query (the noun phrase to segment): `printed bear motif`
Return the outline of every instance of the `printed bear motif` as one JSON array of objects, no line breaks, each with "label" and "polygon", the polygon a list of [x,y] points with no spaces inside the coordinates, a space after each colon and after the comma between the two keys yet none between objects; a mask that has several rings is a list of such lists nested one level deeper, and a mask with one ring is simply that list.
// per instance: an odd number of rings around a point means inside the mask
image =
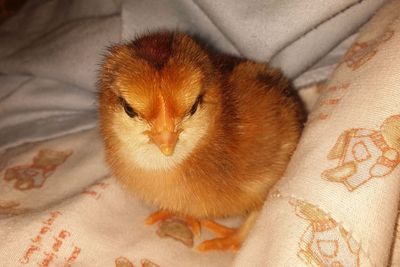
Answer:
[{"label": "printed bear motif", "polygon": [[72,153],[72,151],[57,151],[48,149],[44,149],[39,151],[37,155],[33,159],[33,163],[29,165],[22,165],[16,166],[6,169],[4,177],[4,181],[11,181],[15,180],[14,187],[19,190],[28,190],[34,188],[40,188],[48,177],[51,176],[58,166],[65,162],[65,161]]}]

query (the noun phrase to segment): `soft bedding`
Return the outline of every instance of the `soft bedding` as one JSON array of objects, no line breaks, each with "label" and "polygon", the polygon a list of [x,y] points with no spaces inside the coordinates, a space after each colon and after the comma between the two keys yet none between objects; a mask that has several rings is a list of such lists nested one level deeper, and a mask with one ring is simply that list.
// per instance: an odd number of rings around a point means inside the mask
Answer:
[{"label": "soft bedding", "polygon": [[[388,1],[359,32],[355,38],[354,32],[382,5],[383,1],[286,1],[246,1],[231,5],[226,1],[30,1],[20,12],[0,26],[0,266],[317,266],[400,266],[400,236],[395,230],[398,217],[400,145],[400,73],[400,0]],[[237,254],[226,252],[199,253],[193,247],[211,235],[205,230],[200,237],[193,237],[186,225],[176,219],[154,226],[144,226],[144,220],[155,208],[144,204],[121,190],[104,163],[102,146],[96,126],[96,67],[105,46],[117,41],[129,39],[137,34],[160,27],[191,31],[205,36],[216,46],[228,52],[271,63],[282,68],[298,87],[319,83],[299,91],[310,110],[303,136],[285,175],[272,191],[248,240]],[[240,217],[220,221],[228,226],[237,224]]]}]

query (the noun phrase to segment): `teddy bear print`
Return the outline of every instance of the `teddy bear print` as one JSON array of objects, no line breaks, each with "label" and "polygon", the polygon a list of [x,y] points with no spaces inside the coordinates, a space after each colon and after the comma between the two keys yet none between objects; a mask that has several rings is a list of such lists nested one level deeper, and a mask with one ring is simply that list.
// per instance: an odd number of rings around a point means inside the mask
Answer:
[{"label": "teddy bear print", "polygon": [[360,259],[359,255],[360,249],[359,245],[354,241],[347,231],[334,220],[328,216],[325,212],[310,204],[303,201],[295,200],[290,200],[290,202],[296,209],[296,215],[301,218],[307,220],[309,224],[300,239],[299,244],[299,248],[297,255],[307,266],[320,267],[330,266],[334,267],[355,266],[360,266]]},{"label": "teddy bear print", "polygon": [[7,169],[4,176],[4,181],[11,181],[15,180],[14,187],[19,190],[28,190],[34,188],[41,188],[45,181],[55,170],[58,166],[65,162],[65,161],[72,153],[72,151],[57,151],[48,149],[44,149],[39,151],[37,155],[33,159],[33,163],[28,165],[21,165],[12,167]]},{"label": "teddy bear print", "polygon": [[342,64],[344,61],[345,65],[354,71],[358,69],[372,58],[373,58],[378,51],[379,46],[392,38],[394,34],[394,30],[388,29],[381,35],[374,39],[369,40],[364,42],[356,42],[346,54],[343,59]]},{"label": "teddy bear print", "polygon": [[321,175],[323,179],[333,182],[343,183],[349,191],[353,191],[369,181],[373,178],[383,177],[389,174],[396,168],[400,161],[399,153],[400,151],[400,115],[396,115],[390,117],[383,122],[380,131],[360,128],[352,129],[346,131],[340,135],[334,146],[330,151],[327,158],[330,160],[337,160],[337,166],[326,170]]}]

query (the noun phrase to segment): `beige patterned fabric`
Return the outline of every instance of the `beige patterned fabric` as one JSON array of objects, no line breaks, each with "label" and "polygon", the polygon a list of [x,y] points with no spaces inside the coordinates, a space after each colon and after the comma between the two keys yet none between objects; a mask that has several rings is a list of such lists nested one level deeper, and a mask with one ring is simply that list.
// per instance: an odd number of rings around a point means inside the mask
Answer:
[{"label": "beige patterned fabric", "polygon": [[[398,211],[400,184],[400,105],[400,1],[396,0],[389,3],[364,27],[356,41],[344,57],[329,80],[323,86],[319,86],[320,96],[310,113],[309,119],[297,150],[284,177],[274,189],[267,202],[252,234],[234,262],[234,266],[389,266],[400,266],[398,242],[398,234],[394,234]],[[395,245],[391,259],[393,236],[395,236]]]},{"label": "beige patterned fabric", "polygon": [[[194,237],[183,222],[173,219],[151,227],[144,224],[145,218],[155,209],[126,194],[109,174],[103,158],[102,147],[97,128],[38,142],[15,146],[0,154],[0,266],[112,266],[121,267],[144,266],[303,266],[400,266],[400,235],[395,231],[400,191],[400,48],[400,0],[395,0],[386,5],[361,32],[359,37],[340,63],[327,83],[300,92],[311,107],[316,95],[320,96],[310,113],[303,137],[284,177],[272,191],[248,240],[236,255],[228,252],[199,253],[194,246],[213,235],[205,230],[200,237]],[[233,226],[241,222],[237,217],[221,222]]]},{"label": "beige patterned fabric", "polygon": [[20,146],[9,150],[0,156],[0,266],[116,266],[121,267],[142,266],[230,266],[234,255],[230,253],[198,253],[194,247],[204,239],[212,237],[211,233],[204,232],[200,238],[194,238],[188,227],[178,220],[171,220],[155,226],[144,225],[145,218],[154,211],[154,207],[148,207],[138,200],[126,194],[109,174],[104,161],[101,141],[96,129],[51,140]]}]

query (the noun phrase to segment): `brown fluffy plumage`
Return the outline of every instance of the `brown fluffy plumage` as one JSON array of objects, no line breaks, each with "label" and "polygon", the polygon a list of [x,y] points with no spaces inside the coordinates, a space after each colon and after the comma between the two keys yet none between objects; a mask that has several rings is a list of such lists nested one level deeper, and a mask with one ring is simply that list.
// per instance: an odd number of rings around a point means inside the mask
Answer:
[{"label": "brown fluffy plumage", "polygon": [[112,47],[103,64],[100,77],[100,126],[105,145],[106,157],[112,171],[123,187],[142,199],[157,206],[162,210],[181,216],[187,216],[199,219],[243,215],[259,210],[265,199],[270,188],[282,175],[299,139],[302,126],[302,111],[300,103],[281,72],[266,65],[213,52],[186,34],[180,33],[161,32],[142,37],[132,42]]}]

